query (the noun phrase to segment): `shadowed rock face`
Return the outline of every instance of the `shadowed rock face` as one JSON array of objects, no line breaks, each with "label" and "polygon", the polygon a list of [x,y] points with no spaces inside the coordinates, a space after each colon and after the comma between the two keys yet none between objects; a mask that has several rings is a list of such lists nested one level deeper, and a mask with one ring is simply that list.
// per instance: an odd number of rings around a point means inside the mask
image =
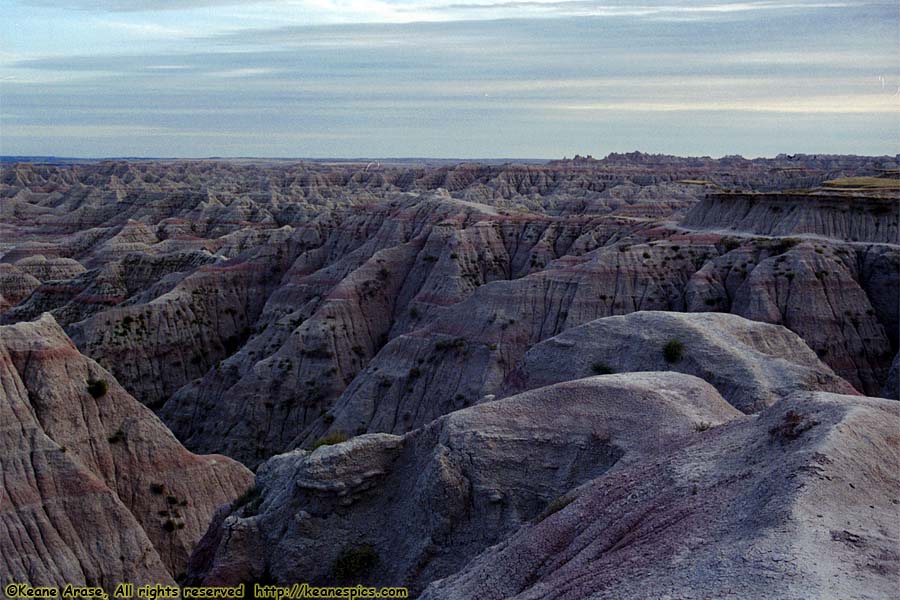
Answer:
[{"label": "shadowed rock face", "polygon": [[0,411],[3,415],[1,464],[3,476],[0,528],[2,580],[42,584],[98,584],[110,590],[119,582],[149,583],[170,582],[184,571],[188,553],[205,530],[215,509],[240,494],[253,479],[248,470],[224,456],[197,456],[185,450],[153,414],[125,392],[103,367],[81,355],[52,317],[47,315],[34,322],[0,327]]},{"label": "shadowed rock face", "polygon": [[[686,159],[637,153],[543,164],[314,164],[279,162],[104,162],[66,166],[10,165],[0,176],[0,411],[6,410],[0,517],[0,574],[41,583],[170,582],[188,570],[191,582],[221,583],[304,579],[317,583],[356,583],[348,565],[375,564],[365,582],[408,586],[430,598],[776,597],[885,597],[896,580],[897,503],[895,405],[852,394],[896,396],[900,277],[896,195],[881,179],[898,168],[896,157],[779,156],[774,159]],[[230,505],[252,482],[250,471],[229,459],[188,453],[149,409],[153,409],[191,451],[224,453],[258,470],[257,488]],[[846,186],[864,176],[878,193]],[[681,357],[664,355],[671,340],[681,342]],[[589,377],[608,368],[620,374]]]},{"label": "shadowed rock face", "polygon": [[[838,375],[863,394],[881,394],[898,347],[900,245],[871,242],[893,227],[892,196],[816,190],[783,198],[772,190],[820,186],[827,180],[850,176],[874,176],[896,166],[893,158],[783,156],[765,161],[695,159],[631,154],[537,165],[342,165],[226,162],[102,163],[64,167],[17,165],[5,170],[0,188],[4,211],[0,322],[13,323],[51,312],[82,352],[101,363],[137,399],[154,409],[191,450],[224,453],[254,467],[276,453],[309,446],[328,431],[404,433],[499,392],[531,346],[595,319],[639,311],[728,312],[791,329]],[[704,197],[715,189],[749,189],[765,214],[749,221],[781,222],[783,229],[755,229]],[[779,221],[774,208],[801,212]],[[722,220],[733,219],[736,228],[719,227]]]},{"label": "shadowed rock face", "polygon": [[217,523],[204,539],[194,557],[190,577],[195,581],[220,584],[254,580],[266,573],[283,582],[299,571],[310,582],[341,583],[332,569],[346,550],[370,545],[382,562],[370,575],[372,583],[406,585],[417,591],[434,579],[453,573],[490,545],[497,543],[521,526],[566,502],[572,489],[612,469],[619,470],[648,456],[670,452],[695,436],[698,425],[712,426],[743,417],[711,387],[697,378],[675,373],[637,373],[600,377],[564,383],[452,413],[403,437],[376,433],[310,452],[300,450],[272,458],[260,467],[256,480],[262,496],[252,507],[241,508]]},{"label": "shadowed rock face", "polygon": [[897,520],[898,470],[884,467],[899,464],[896,422],[900,415],[896,402],[819,393],[801,393],[764,410],[756,421],[736,421],[698,435],[694,443],[665,457],[655,457],[629,469],[616,469],[579,488],[577,498],[557,513],[523,527],[514,535],[479,555],[454,575],[434,583],[420,596],[424,599],[576,598],[721,597],[762,598],[884,598],[896,593],[900,531]]},{"label": "shadowed rock face", "polygon": [[826,238],[853,241],[896,244],[900,238],[900,206],[894,194],[884,196],[862,197],[816,193],[792,193],[788,194],[712,194],[692,208],[681,223],[684,227],[698,229],[719,229],[765,235],[786,236],[801,234],[811,234]]},{"label": "shadowed rock face", "polygon": [[[310,443],[326,430],[347,432],[384,431],[399,433],[503,390],[503,383],[531,346],[588,321],[612,315],[651,310],[710,310],[710,303],[697,301],[716,293],[713,306],[765,322],[783,324],[799,332],[837,374],[870,394],[878,394],[891,360],[891,345],[874,309],[847,264],[851,255],[829,251],[819,255],[817,245],[804,243],[784,249],[768,240],[748,240],[735,250],[722,249],[698,234],[659,242],[606,246],[578,257],[563,257],[539,272],[516,280],[489,283],[477,289],[470,298],[446,308],[431,323],[391,340],[348,387],[325,416],[298,438],[299,443]],[[719,260],[728,283],[720,285],[696,267]],[[796,346],[804,361],[811,358],[803,346]],[[899,290],[881,287],[895,299]],[[758,400],[738,401],[747,409]],[[850,391],[845,385],[834,391]]]},{"label": "shadowed rock face", "polygon": [[900,398],[900,354],[895,356],[895,357],[890,370],[888,378],[882,393],[883,397],[897,400],[896,399]]},{"label": "shadowed rock face", "polygon": [[726,400],[742,412],[755,413],[796,391],[815,390],[858,394],[847,382],[838,377],[793,333],[783,327],[761,324],[732,315],[716,313],[674,313],[654,311],[642,311],[623,316],[607,317],[570,329],[531,348],[508,379],[506,394],[605,372],[625,372],[669,369],[698,376],[714,385]]}]

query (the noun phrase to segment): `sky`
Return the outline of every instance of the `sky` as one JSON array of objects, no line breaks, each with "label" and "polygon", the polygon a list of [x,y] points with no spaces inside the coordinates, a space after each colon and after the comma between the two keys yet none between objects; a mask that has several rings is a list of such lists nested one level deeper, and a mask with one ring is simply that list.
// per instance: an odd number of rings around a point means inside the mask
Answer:
[{"label": "sky", "polygon": [[340,157],[549,158],[636,150],[694,156],[773,156],[779,153],[897,154],[900,147],[900,3],[893,1],[815,0],[283,0],[5,0],[0,29],[0,154],[81,157]]}]

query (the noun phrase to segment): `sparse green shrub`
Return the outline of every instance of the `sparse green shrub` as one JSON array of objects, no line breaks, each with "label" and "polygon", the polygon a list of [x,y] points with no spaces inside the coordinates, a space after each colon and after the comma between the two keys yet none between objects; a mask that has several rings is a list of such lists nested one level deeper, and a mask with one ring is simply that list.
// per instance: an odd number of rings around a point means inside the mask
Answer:
[{"label": "sparse green shrub", "polygon": [[111,444],[115,444],[124,440],[125,436],[123,430],[119,429],[112,435],[108,437],[108,442]]},{"label": "sparse green shrub", "polygon": [[435,349],[437,352],[460,351],[464,349],[467,343],[465,339],[466,338],[459,337],[448,340],[441,340],[435,344]]},{"label": "sparse green shrub", "polygon": [[563,509],[573,502],[576,498],[576,494],[564,494],[551,501],[539,516],[537,520],[541,521],[549,517]]},{"label": "sparse green shrub", "polygon": [[613,369],[604,363],[600,362],[596,363],[592,364],[591,369],[594,374],[599,375],[603,375],[615,373]]},{"label": "sparse green shrub", "polygon": [[677,339],[672,339],[667,342],[663,348],[663,354],[666,361],[671,364],[681,361],[683,357],[684,347],[682,343]]},{"label": "sparse green shrub", "polygon": [[322,446],[333,445],[347,441],[349,437],[345,432],[337,431],[320,438],[313,444],[312,449],[314,450]]},{"label": "sparse green shrub", "polygon": [[795,238],[782,238],[784,239],[777,240],[772,247],[773,254],[784,254],[795,246],[800,243],[800,240]]},{"label": "sparse green shrub", "polygon": [[164,521],[162,525],[163,529],[168,532],[172,532],[176,530],[177,524],[173,519],[169,518]]},{"label": "sparse green shrub", "polygon": [[87,381],[87,391],[93,398],[98,399],[104,396],[108,391],[109,387],[107,382],[102,379],[94,379],[92,378]]},{"label": "sparse green shrub", "polygon": [[263,500],[261,487],[254,485],[246,490],[236,499],[231,503],[231,511],[234,512],[243,508],[243,516],[248,517],[255,516]]},{"label": "sparse green shrub", "polygon": [[343,580],[362,577],[368,574],[376,567],[380,560],[377,552],[370,544],[364,544],[356,547],[345,548],[335,561],[332,567],[332,574],[336,579]]},{"label": "sparse green shrub", "polygon": [[226,353],[226,354],[230,355],[236,352],[240,347],[240,339],[237,335],[228,336],[224,341],[223,347]]},{"label": "sparse green shrub", "polygon": [[160,495],[164,493],[165,489],[165,485],[161,483],[151,483],[149,487],[150,492],[155,495]]},{"label": "sparse green shrub", "polygon": [[302,350],[301,354],[306,357],[318,359],[327,359],[332,357],[333,355],[331,351],[324,347],[318,347],[316,348],[311,348]]}]

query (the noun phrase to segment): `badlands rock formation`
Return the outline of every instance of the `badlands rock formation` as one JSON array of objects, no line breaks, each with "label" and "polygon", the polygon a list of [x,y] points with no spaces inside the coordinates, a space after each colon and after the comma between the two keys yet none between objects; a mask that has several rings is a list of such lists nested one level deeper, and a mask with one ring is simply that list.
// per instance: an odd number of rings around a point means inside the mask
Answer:
[{"label": "badlands rock formation", "polygon": [[81,355],[52,317],[47,314],[36,321],[0,327],[0,411],[3,415],[2,452],[0,456],[4,484],[0,493],[0,538],[4,547],[0,559],[2,582],[28,582],[35,585],[64,584],[100,585],[110,591],[118,582],[168,583],[185,570],[188,555],[207,527],[215,508],[239,495],[252,482],[252,474],[240,465],[223,456],[197,456],[185,450],[153,414],[127,394],[103,367]]},{"label": "badlands rock formation", "polygon": [[757,412],[797,391],[818,390],[849,394],[857,393],[848,383],[834,374],[798,336],[781,326],[765,325],[728,314],[714,313],[680,313],[653,311],[642,311],[623,316],[607,317],[570,329],[531,348],[507,381],[508,391],[529,389],[606,372],[660,371],[671,370],[698,376],[712,384],[729,403],[745,413]]},{"label": "badlands rock formation", "polygon": [[284,582],[298,572],[314,583],[342,583],[334,568],[345,554],[368,546],[381,564],[366,575],[372,583],[410,586],[415,592],[431,581],[455,572],[486,548],[501,541],[523,525],[569,501],[569,493],[583,483],[651,456],[666,454],[698,434],[696,430],[742,418],[709,384],[690,376],[672,373],[638,373],[604,376],[563,383],[455,412],[405,436],[372,433],[335,446],[323,446],[311,452],[298,450],[271,459],[257,471],[258,499],[220,521],[201,543],[193,560],[191,577],[208,584],[231,584],[268,577]]},{"label": "badlands rock formation", "polygon": [[873,599],[895,596],[900,570],[898,512],[898,404],[893,401],[802,392],[763,411],[757,420],[733,422],[698,435],[693,443],[664,457],[655,457],[627,469],[614,470],[581,487],[573,500],[560,511],[522,527],[517,533],[474,558],[460,572],[430,585],[421,599],[593,599],[698,598]]},{"label": "badlands rock formation", "polygon": [[683,226],[689,228],[735,230],[773,236],[808,234],[849,241],[864,241],[896,244],[900,238],[900,208],[895,197],[883,196],[860,197],[846,194],[803,193],[783,193],[779,194],[712,194],[693,207],[682,222]]},{"label": "badlands rock formation", "polygon": [[[205,162],[159,163],[104,163],[70,166],[15,165],[2,175],[7,249],[2,257],[3,322],[13,323],[51,312],[83,352],[101,363],[140,401],[155,409],[191,450],[226,453],[251,466],[333,431],[402,433],[500,391],[530,346],[596,318],[648,310],[731,313],[785,327],[799,335],[834,372],[864,394],[881,394],[898,347],[900,247],[883,241],[896,226],[896,199],[885,192],[820,191],[830,179],[876,176],[897,166],[894,159],[786,156],[756,162],[730,157],[718,161],[634,154],[533,165],[345,165]],[[87,270],[47,282],[26,265],[74,263]],[[707,195],[718,188],[757,191],[763,217],[739,218],[748,194]],[[775,209],[791,212],[782,232],[757,227],[774,221]],[[783,197],[771,191],[779,187],[812,191]],[[845,222],[837,197],[849,207]]]},{"label": "badlands rock formation", "polygon": [[[839,574],[846,597],[878,597],[892,572],[886,545],[898,532],[881,514],[865,522],[866,508],[893,497],[895,439],[885,434],[894,407],[859,395],[897,397],[900,310],[897,157],[781,156],[772,159],[686,158],[634,153],[535,164],[320,163],[277,161],[104,161],[65,165],[11,164],[0,173],[0,345],[9,356],[2,384],[11,422],[23,424],[7,431],[10,500],[2,503],[5,570],[41,581],[171,580],[187,570],[191,582],[283,581],[290,568],[323,582],[350,579],[348,564],[377,564],[368,579],[425,590],[430,597],[515,596],[604,597],[622,579],[623,598],[676,581],[678,597],[709,587],[711,596],[728,596],[723,581],[741,580],[736,596],[826,596],[822,579],[838,556],[849,565]],[[863,496],[846,497],[814,478],[820,468]],[[805,559],[810,543],[836,542],[820,565]],[[250,471],[226,458],[190,455],[220,452],[258,471],[257,487],[230,504],[251,483]],[[91,396],[88,378],[107,380],[108,391]],[[589,540],[579,536],[578,518],[599,528]],[[803,511],[821,501],[823,522]],[[84,537],[80,523],[94,523],[95,538]],[[864,466],[845,474],[852,459]]]}]

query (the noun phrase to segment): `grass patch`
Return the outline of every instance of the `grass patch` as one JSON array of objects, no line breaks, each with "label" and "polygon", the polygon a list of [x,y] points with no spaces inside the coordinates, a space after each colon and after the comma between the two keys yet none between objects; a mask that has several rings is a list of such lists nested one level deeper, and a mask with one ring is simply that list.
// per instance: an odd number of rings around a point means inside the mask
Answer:
[{"label": "grass patch", "polygon": [[320,438],[312,445],[312,451],[322,446],[335,445],[346,441],[350,438],[345,432],[337,431]]},{"label": "grass patch", "polygon": [[900,180],[893,178],[867,177],[847,177],[830,180],[822,183],[823,187],[838,189],[869,190],[900,190]]}]

